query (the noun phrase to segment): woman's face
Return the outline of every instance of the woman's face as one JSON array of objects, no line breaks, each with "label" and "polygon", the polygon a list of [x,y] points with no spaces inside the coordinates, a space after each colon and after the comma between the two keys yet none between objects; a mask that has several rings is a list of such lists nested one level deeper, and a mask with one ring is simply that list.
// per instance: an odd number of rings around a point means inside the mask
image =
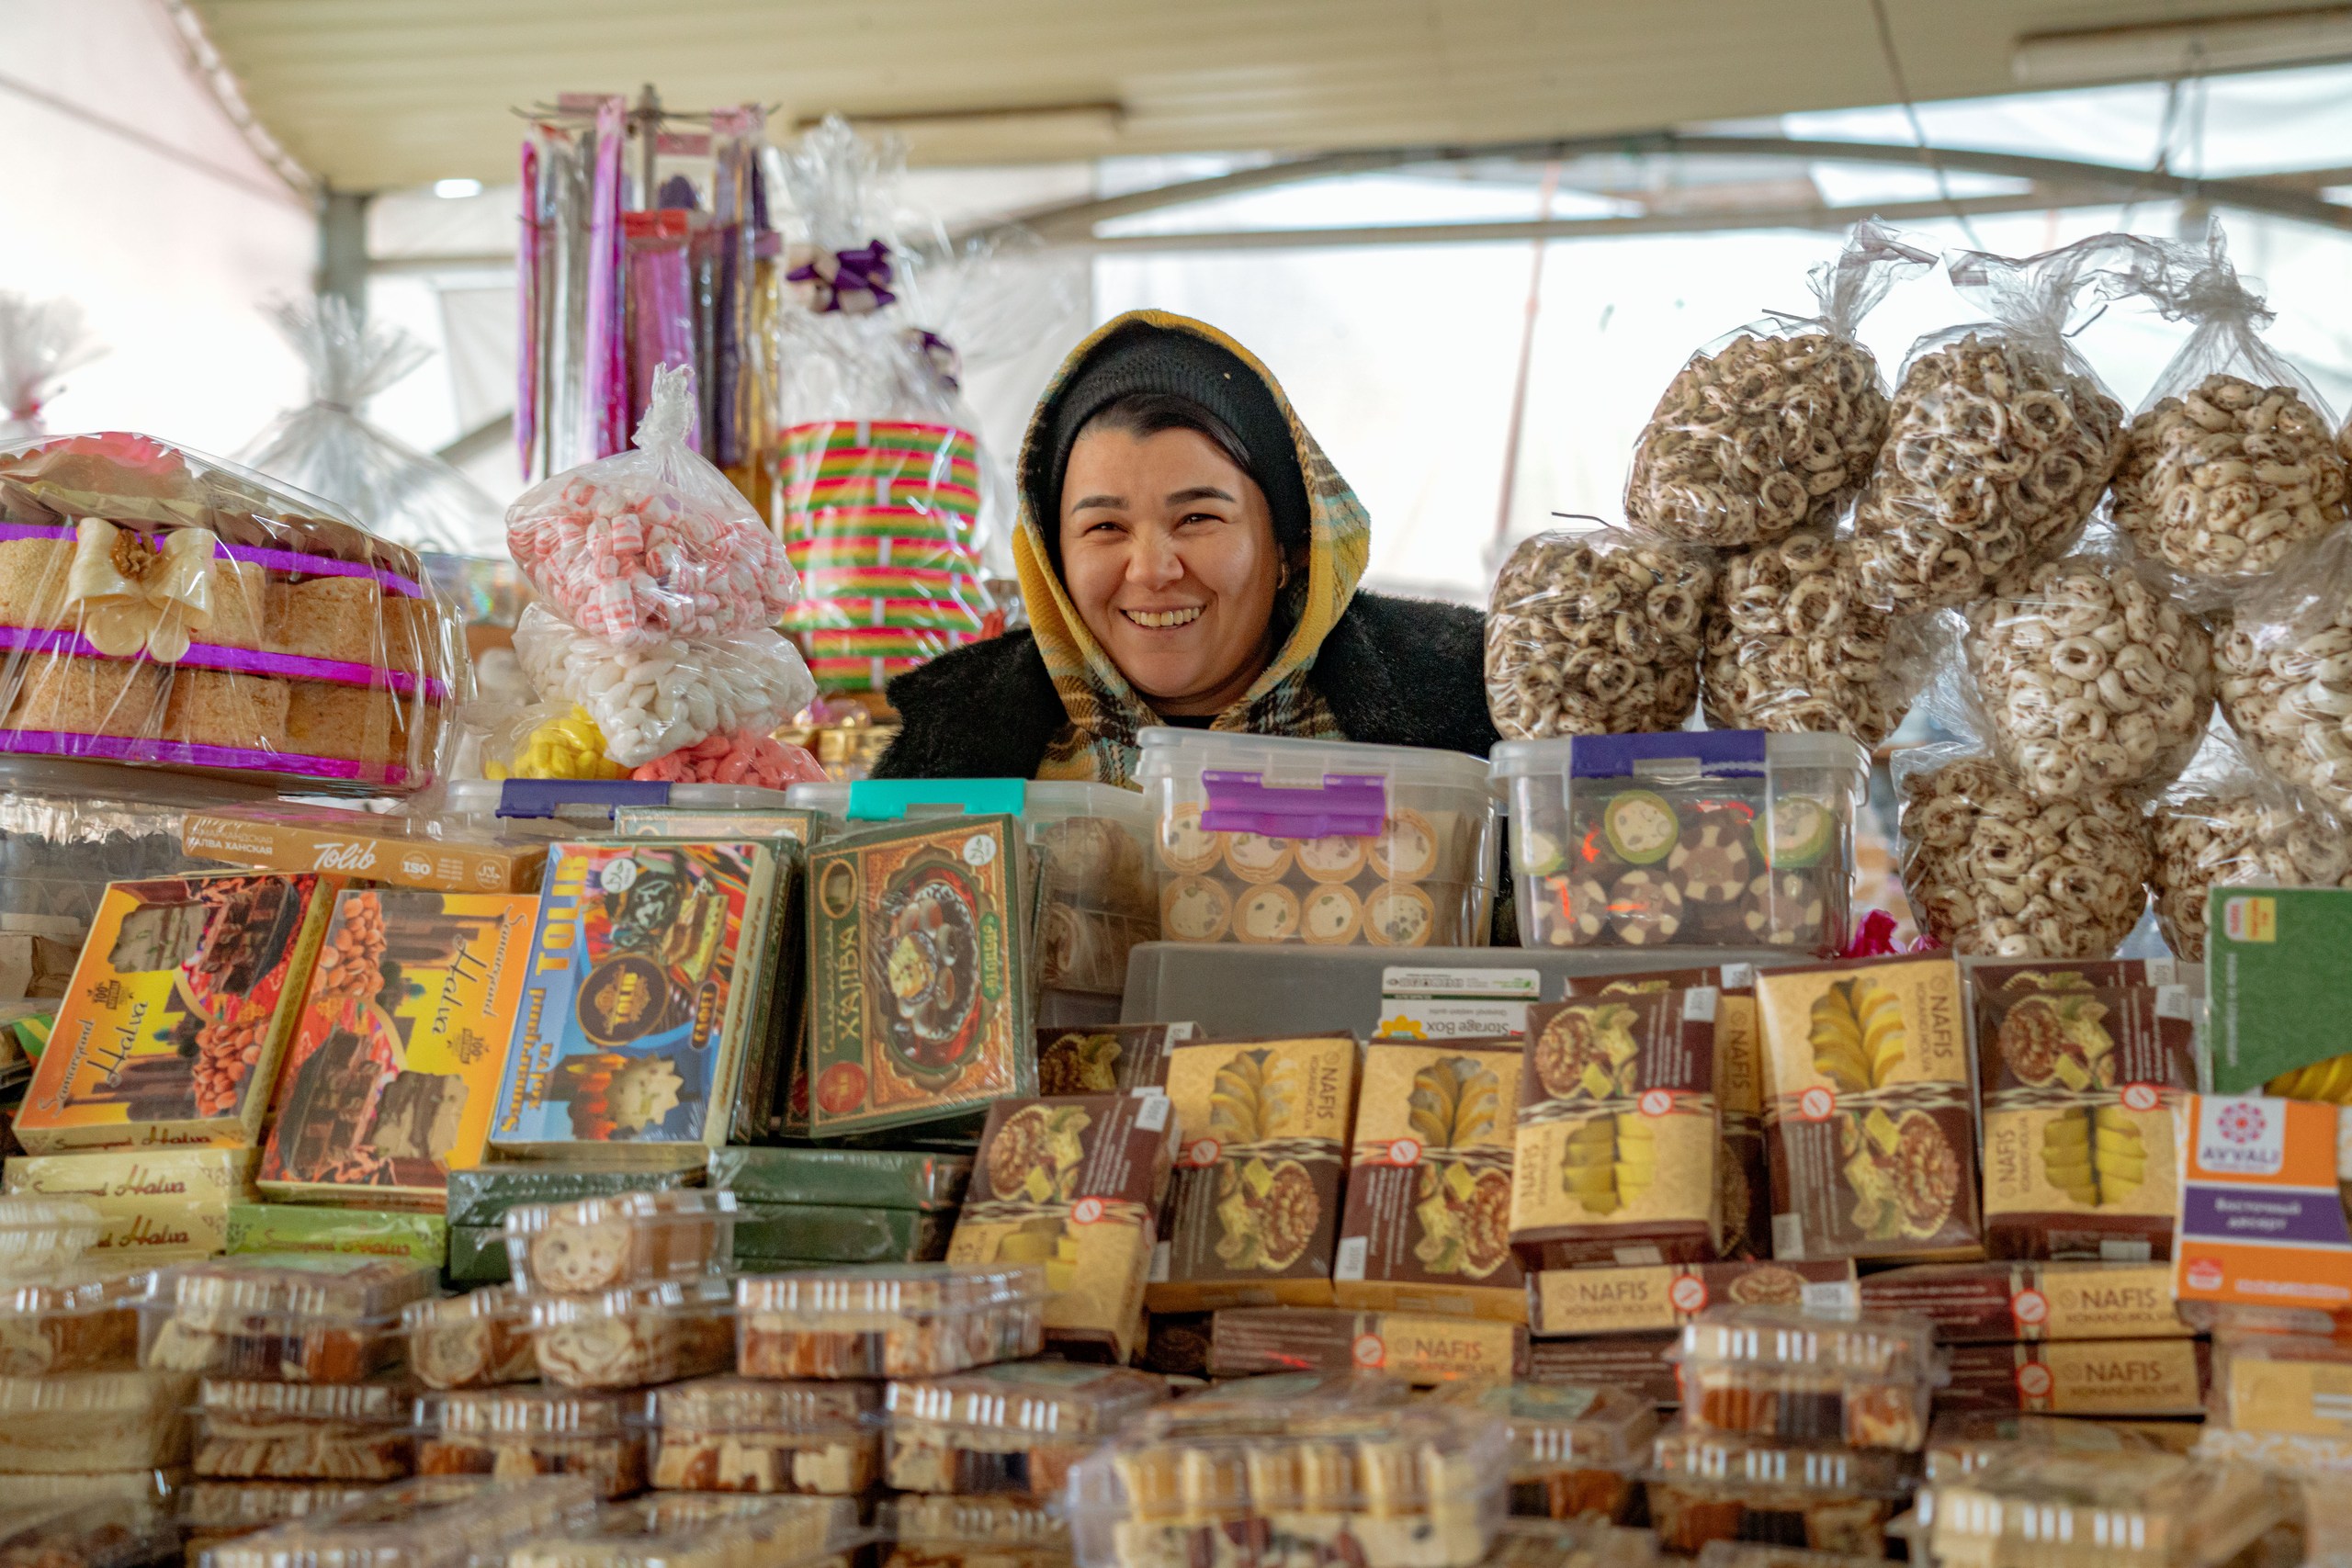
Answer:
[{"label": "woman's face", "polygon": [[1268,503],[1260,487],[1205,435],[1175,428],[1143,436],[1123,430],[1094,427],[1075,441],[1065,472],[1059,525],[1064,581],[1084,625],[1138,693],[1162,716],[1214,716],[1242,695],[1272,658],[1272,621],[1281,566]]}]

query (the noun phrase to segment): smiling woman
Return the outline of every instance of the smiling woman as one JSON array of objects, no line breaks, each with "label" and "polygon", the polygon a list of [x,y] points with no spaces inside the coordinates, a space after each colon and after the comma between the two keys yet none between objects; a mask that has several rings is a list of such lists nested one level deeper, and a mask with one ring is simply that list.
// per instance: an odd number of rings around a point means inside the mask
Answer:
[{"label": "smiling woman", "polygon": [[1369,549],[1369,519],[1260,364],[1213,329],[1181,317],[1136,311],[1110,323],[1074,352],[1034,413],[1020,460],[1023,512],[1015,547],[1032,628],[956,651],[893,682],[888,693],[905,728],[876,770],[880,776],[1021,776],[1131,784],[1137,731],[1153,724],[1449,749],[1483,755],[1495,739],[1481,686],[1482,617],[1474,610],[1357,592]]}]

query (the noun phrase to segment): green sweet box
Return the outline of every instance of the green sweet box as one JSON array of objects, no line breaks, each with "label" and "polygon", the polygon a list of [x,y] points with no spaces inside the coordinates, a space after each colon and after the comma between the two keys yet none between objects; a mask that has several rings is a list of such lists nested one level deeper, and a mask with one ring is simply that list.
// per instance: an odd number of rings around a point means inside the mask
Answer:
[{"label": "green sweet box", "polygon": [[227,1249],[230,1254],[310,1252],[345,1253],[402,1258],[441,1267],[447,1256],[449,1225],[442,1216],[426,1213],[361,1210],[322,1206],[239,1202],[229,1207]]},{"label": "green sweet box", "polygon": [[732,1147],[713,1151],[707,1168],[710,1187],[734,1191],[743,1202],[756,1204],[828,1205],[915,1211],[954,1210],[961,1202],[972,1172],[972,1158],[933,1152],[827,1148]]}]

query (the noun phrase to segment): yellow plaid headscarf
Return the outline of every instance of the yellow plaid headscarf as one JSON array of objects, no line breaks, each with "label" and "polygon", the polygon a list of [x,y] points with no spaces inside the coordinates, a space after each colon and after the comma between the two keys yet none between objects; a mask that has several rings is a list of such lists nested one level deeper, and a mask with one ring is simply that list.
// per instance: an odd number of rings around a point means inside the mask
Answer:
[{"label": "yellow plaid headscarf", "polygon": [[[1309,570],[1288,592],[1283,607],[1293,627],[1274,660],[1243,695],[1214,719],[1212,729],[1318,739],[1340,739],[1336,719],[1306,679],[1321,644],[1344,611],[1367,565],[1370,538],[1369,515],[1299,420],[1276,379],[1247,349],[1210,326],[1182,316],[1135,310],[1104,324],[1068,356],[1034,412],[1024,439],[1021,470],[1025,471],[1039,443],[1049,438],[1049,414],[1066,383],[1105,337],[1133,322],[1194,334],[1228,350],[1261,379],[1284,414],[1310,505]],[[1052,564],[1043,530],[1058,527],[1058,516],[1035,516],[1024,485],[1013,548],[1033,633],[1069,721],[1049,745],[1036,775],[1041,779],[1102,782],[1133,787],[1139,730],[1161,722],[1085,628]]]}]

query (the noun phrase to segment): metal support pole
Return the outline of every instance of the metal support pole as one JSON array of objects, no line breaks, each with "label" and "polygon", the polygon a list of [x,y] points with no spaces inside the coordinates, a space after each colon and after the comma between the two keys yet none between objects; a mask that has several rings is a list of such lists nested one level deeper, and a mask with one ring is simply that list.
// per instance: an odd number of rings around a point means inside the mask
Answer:
[{"label": "metal support pole", "polygon": [[368,266],[367,238],[367,211],[372,197],[369,193],[347,192],[328,188],[322,191],[319,207],[318,262],[315,283],[318,294],[343,298],[356,321],[366,317]]}]

